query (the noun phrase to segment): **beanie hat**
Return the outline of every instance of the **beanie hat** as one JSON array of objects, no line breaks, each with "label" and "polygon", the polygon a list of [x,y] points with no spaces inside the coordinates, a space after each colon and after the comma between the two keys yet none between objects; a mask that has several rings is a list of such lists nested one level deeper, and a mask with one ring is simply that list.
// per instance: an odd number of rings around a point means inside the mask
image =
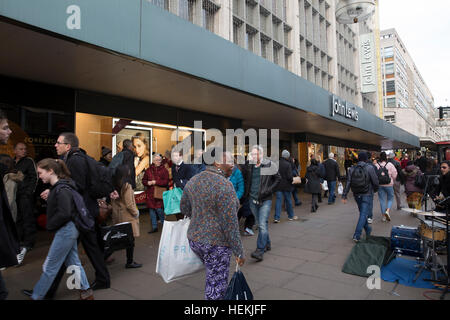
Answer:
[{"label": "beanie hat", "polygon": [[363,152],[365,151],[361,152],[358,155],[358,161],[362,161],[365,162],[369,159],[368,158],[367,152]]},{"label": "beanie hat", "polygon": [[105,157],[107,154],[112,153],[112,150],[104,146],[102,146],[102,157]]},{"label": "beanie hat", "polygon": [[285,159],[289,159],[290,155],[289,151],[285,150],[283,150],[282,153],[282,157]]}]

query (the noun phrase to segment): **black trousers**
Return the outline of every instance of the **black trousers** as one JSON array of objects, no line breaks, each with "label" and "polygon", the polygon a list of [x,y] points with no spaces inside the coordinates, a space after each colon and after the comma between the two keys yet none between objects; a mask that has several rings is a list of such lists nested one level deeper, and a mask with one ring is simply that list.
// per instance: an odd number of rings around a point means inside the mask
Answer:
[{"label": "black trousers", "polygon": [[2,276],[1,271],[0,272],[0,301],[2,300],[6,300],[7,296],[8,296],[8,292],[6,288],[6,285]]},{"label": "black trousers", "polygon": [[[86,253],[91,263],[95,270],[95,282],[101,284],[110,285],[110,276],[108,271],[106,265],[104,258],[104,254],[99,245],[98,241],[97,232],[91,231],[93,232],[80,233],[79,241],[82,243]],[[46,298],[51,298],[55,295],[59,285],[66,270],[67,266],[63,265],[59,271],[52,285],[46,295]]]},{"label": "black trousers", "polygon": [[[132,264],[134,261],[134,246],[132,246],[127,248],[126,247],[126,252],[127,264]],[[113,253],[114,252],[110,252],[105,254],[105,260],[109,258]]]},{"label": "black trousers", "polygon": [[20,243],[24,247],[32,248],[35,244],[37,231],[36,224],[36,220],[33,211],[33,196],[28,194],[17,194],[17,200],[16,198],[17,208],[17,215],[16,226]]}]

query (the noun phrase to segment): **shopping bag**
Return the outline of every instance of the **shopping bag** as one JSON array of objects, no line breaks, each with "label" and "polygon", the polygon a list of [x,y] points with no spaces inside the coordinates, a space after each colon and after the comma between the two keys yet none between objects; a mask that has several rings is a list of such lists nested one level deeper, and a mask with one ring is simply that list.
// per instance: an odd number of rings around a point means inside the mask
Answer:
[{"label": "shopping bag", "polygon": [[171,190],[166,191],[163,193],[163,197],[164,211],[166,215],[176,214],[181,212],[180,207],[180,203],[183,191],[181,188],[174,188]]},{"label": "shopping bag", "polygon": [[164,221],[162,233],[160,241],[156,266],[156,273],[160,275],[166,283],[168,283],[185,277],[205,268],[200,258],[191,250],[187,237],[187,232],[190,222],[189,218],[176,221]]},{"label": "shopping bag", "polygon": [[325,191],[329,190],[328,189],[327,181],[325,180],[322,184],[322,189]]},{"label": "shopping bag", "polygon": [[293,181],[292,184],[301,184],[301,178],[297,176],[295,177],[293,177]]},{"label": "shopping bag", "polygon": [[236,266],[236,271],[233,276],[229,284],[225,295],[224,300],[253,300],[253,295],[249,287],[243,274],[240,270],[238,263]]},{"label": "shopping bag", "polygon": [[130,222],[125,222],[110,226],[101,227],[101,236],[103,241],[104,249],[105,254],[107,255],[119,250],[130,248],[134,246],[134,241],[135,239],[133,233],[132,226]]},{"label": "shopping bag", "polygon": [[339,183],[338,188],[338,194],[341,195],[343,194],[343,190],[344,190],[342,183]]}]

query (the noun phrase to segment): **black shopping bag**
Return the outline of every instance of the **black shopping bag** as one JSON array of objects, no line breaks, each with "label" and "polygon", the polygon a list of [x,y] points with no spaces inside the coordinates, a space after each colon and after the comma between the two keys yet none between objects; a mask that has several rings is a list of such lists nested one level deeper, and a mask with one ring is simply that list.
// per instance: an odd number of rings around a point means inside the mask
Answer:
[{"label": "black shopping bag", "polygon": [[224,300],[253,300],[253,295],[242,272],[240,270],[237,264],[236,270],[229,284],[225,295]]},{"label": "black shopping bag", "polygon": [[122,223],[111,226],[101,227],[101,234],[104,245],[105,254],[112,253],[116,251],[129,248],[134,246],[134,237],[131,222],[125,222],[127,223]]}]

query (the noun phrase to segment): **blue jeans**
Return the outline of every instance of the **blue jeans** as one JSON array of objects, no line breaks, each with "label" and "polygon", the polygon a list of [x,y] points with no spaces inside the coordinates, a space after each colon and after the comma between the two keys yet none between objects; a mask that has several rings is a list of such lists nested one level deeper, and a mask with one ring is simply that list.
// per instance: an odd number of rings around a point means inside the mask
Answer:
[{"label": "blue jeans", "polygon": [[336,187],[336,181],[327,181],[328,188],[329,194],[328,203],[334,203],[336,199],[335,191]]},{"label": "blue jeans", "polygon": [[295,205],[297,206],[302,204],[301,200],[298,197],[298,190],[299,189],[295,188],[294,189],[292,192],[292,194],[294,198]]},{"label": "blue jeans", "polygon": [[157,216],[158,216],[162,224],[164,221],[164,213],[162,208],[155,208],[157,209],[150,208],[149,211],[152,225],[153,229],[156,229],[157,227]]},{"label": "blue jeans", "polygon": [[[394,197],[394,191],[393,186],[380,186],[378,192],[379,199],[380,203],[381,213],[383,214],[385,213],[387,209],[391,209],[393,203]],[[386,199],[387,201],[387,207],[386,204]]]},{"label": "blue jeans", "polygon": [[275,215],[274,218],[276,220],[280,220],[281,209],[282,205],[283,197],[285,201],[285,204],[289,219],[294,217],[294,210],[293,212],[291,193],[290,191],[278,191],[277,190],[276,195]]},{"label": "blue jeans", "polygon": [[268,222],[272,205],[272,200],[267,200],[259,204],[255,204],[251,198],[250,201],[250,206],[251,210],[255,216],[256,220],[258,224],[258,228],[257,249],[263,252],[267,246],[271,246],[271,243],[268,230]]},{"label": "blue jeans", "polygon": [[372,230],[368,223],[367,219],[369,214],[370,204],[372,203],[373,205],[373,195],[355,195],[355,199],[357,203],[359,211],[359,218],[355,232],[353,238],[359,240],[360,240],[363,227],[366,232],[366,236],[369,236]]},{"label": "blue jeans", "polygon": [[90,288],[85,272],[81,264],[78,254],[78,250],[77,241],[79,233],[73,222],[69,222],[56,232],[48,253],[47,257],[43,265],[43,273],[37,283],[34,287],[32,297],[33,300],[42,300],[51,286],[63,263],[64,263],[66,267],[73,266],[77,266],[80,273],[80,288],[76,289],[86,290]]}]

